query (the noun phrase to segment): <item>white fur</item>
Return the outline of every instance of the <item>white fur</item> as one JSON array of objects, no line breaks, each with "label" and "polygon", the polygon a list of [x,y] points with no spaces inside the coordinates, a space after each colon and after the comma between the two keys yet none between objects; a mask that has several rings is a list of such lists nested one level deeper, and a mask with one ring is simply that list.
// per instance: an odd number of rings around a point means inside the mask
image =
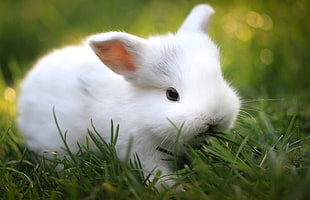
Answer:
[{"label": "white fur", "polygon": [[[124,159],[130,138],[133,137],[132,153],[137,152],[144,168],[150,172],[156,166],[165,175],[172,173],[172,163],[162,160],[166,155],[155,149],[159,146],[171,151],[178,132],[168,119],[180,128],[184,122],[182,133],[182,141],[190,139],[200,132],[207,131],[210,125],[216,125],[217,130],[222,131],[231,128],[239,111],[240,103],[238,97],[222,77],[218,50],[216,46],[202,29],[196,29],[208,23],[211,15],[209,6],[199,5],[198,14],[193,10],[185,22],[176,34],[158,35],[145,39],[130,35],[126,33],[112,32],[95,35],[89,38],[90,45],[98,55],[95,45],[116,40],[121,42],[130,54],[137,69],[133,72],[125,71],[113,71],[103,64],[89,46],[85,45],[70,47],[55,51],[40,59],[21,85],[21,93],[19,97],[18,108],[19,115],[18,122],[20,128],[27,138],[26,143],[29,148],[41,153],[45,151],[57,151],[64,154],[61,150],[63,146],[53,118],[53,107],[55,109],[58,122],[63,132],[67,131],[67,141],[73,151],[77,150],[76,142],[84,143],[87,133],[87,129],[91,129],[91,121],[92,119],[96,128],[109,142],[110,132],[110,119],[121,126],[116,148],[120,158]],[[169,86],[176,88],[180,95],[180,102],[172,102],[166,98],[166,90]],[[195,20],[193,28],[189,25],[191,20]],[[208,16],[200,19],[199,16]]]},{"label": "white fur", "polygon": [[203,4],[202,4],[193,8],[193,9],[190,14],[186,19],[180,28],[180,30],[184,30],[199,31],[201,32],[206,31],[209,25],[211,16],[213,15],[215,11],[214,10],[211,6]]}]

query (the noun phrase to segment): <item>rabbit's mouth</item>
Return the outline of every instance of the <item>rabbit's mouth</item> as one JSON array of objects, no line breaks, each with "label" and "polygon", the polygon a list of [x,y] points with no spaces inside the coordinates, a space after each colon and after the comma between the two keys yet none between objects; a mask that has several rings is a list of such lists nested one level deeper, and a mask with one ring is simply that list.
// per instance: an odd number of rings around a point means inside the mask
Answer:
[{"label": "rabbit's mouth", "polygon": [[209,124],[205,126],[207,127],[201,132],[216,132],[218,128],[218,125],[217,124],[213,125],[214,124]]},{"label": "rabbit's mouth", "polygon": [[218,133],[227,131],[231,126],[231,122],[230,121],[223,118],[213,118],[215,119],[204,120],[201,124],[197,126],[197,123],[185,123],[183,128],[181,132],[183,140],[188,141],[196,137],[197,135],[207,133]]}]

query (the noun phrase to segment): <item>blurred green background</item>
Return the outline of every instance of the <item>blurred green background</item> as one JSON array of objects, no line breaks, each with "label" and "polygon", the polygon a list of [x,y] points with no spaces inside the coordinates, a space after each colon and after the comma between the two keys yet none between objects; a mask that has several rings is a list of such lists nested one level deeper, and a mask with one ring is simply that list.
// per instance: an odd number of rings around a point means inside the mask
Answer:
[{"label": "blurred green background", "polygon": [[124,31],[144,37],[150,34],[165,33],[169,31],[176,31],[192,7],[199,3],[207,3],[215,7],[216,13],[213,17],[209,34],[220,47],[222,54],[221,60],[225,77],[238,89],[243,99],[257,99],[262,98],[275,99],[280,98],[289,99],[294,98],[299,99],[305,112],[309,115],[310,103],[310,53],[310,4],[308,0],[283,0],[279,1],[251,0],[211,0],[205,1],[197,0],[67,0],[0,0],[0,60],[2,83],[6,87],[18,88],[18,84],[25,74],[38,58],[53,49],[68,45],[78,44],[81,39],[90,34],[115,30]]}]

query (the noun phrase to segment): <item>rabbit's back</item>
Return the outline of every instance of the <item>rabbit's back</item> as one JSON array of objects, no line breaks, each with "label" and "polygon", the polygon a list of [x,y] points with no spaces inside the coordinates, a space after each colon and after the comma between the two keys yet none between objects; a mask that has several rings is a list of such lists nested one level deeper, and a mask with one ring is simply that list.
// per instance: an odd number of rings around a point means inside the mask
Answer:
[{"label": "rabbit's back", "polygon": [[85,139],[86,128],[89,127],[89,120],[91,117],[89,111],[92,105],[91,99],[96,97],[91,97],[94,89],[93,85],[106,85],[111,82],[110,79],[116,75],[111,73],[99,60],[89,47],[85,46],[78,46],[74,47],[67,47],[61,50],[57,50],[42,58],[38,62],[21,85],[21,92],[18,103],[18,108],[19,114],[18,123],[20,128],[26,137],[27,145],[36,150],[53,151],[63,145],[55,123],[53,111],[54,110],[59,124],[63,132],[69,129],[73,134],[68,134],[68,142],[71,142],[70,137],[74,137],[73,147],[79,138]]}]

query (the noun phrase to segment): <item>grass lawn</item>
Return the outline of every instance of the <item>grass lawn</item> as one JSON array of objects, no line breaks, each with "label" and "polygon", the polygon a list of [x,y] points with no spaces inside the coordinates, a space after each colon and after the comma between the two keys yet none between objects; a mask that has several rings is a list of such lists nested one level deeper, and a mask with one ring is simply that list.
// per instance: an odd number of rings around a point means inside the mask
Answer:
[{"label": "grass lawn", "polygon": [[[184,154],[173,157],[173,161],[178,169],[177,186],[158,192],[154,186],[157,180],[150,183],[142,178],[138,157],[127,164],[120,162],[114,150],[115,141],[104,141],[95,138],[96,133],[90,132],[88,138],[101,148],[99,152],[93,151],[91,146],[81,146],[81,151],[75,154],[69,152],[67,156],[57,155],[57,159],[48,161],[25,148],[22,136],[15,124],[16,112],[15,104],[18,93],[18,84],[36,59],[49,50],[67,44],[74,44],[84,36],[95,32],[122,29],[141,36],[158,32],[175,31],[191,8],[202,1],[167,1],[160,0],[138,1],[115,1],[91,4],[85,1],[78,3],[72,0],[49,3],[22,0],[18,3],[6,1],[0,2],[0,63],[2,75],[0,82],[0,199],[190,199],[274,199],[309,199],[310,193],[310,73],[310,43],[308,36],[310,29],[309,3],[303,0],[274,2],[236,0],[231,2],[223,1],[208,1],[217,11],[211,24],[210,35],[221,48],[223,71],[225,76],[239,92],[243,102],[242,109],[234,128],[227,133],[205,133],[189,144],[182,146]],[[56,173],[55,168],[60,164],[65,167],[60,173]],[[117,133],[117,125],[114,125],[113,134]],[[109,19],[103,17],[100,8]],[[132,12],[137,9],[141,12]]]}]

